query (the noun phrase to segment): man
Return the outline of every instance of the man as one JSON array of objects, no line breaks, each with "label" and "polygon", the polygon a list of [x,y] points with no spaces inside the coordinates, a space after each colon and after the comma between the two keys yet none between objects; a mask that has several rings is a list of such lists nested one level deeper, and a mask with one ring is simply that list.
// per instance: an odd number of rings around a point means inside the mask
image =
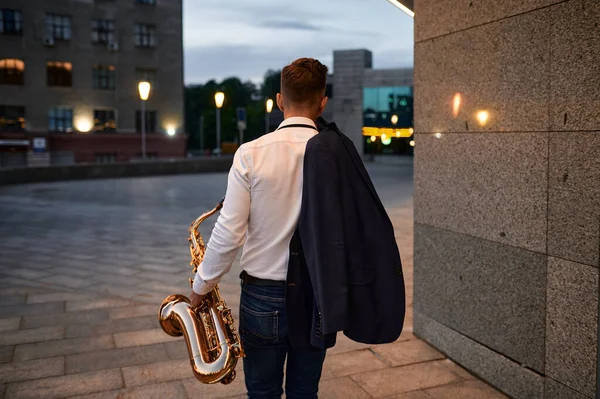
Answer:
[{"label": "man", "polygon": [[243,360],[246,386],[249,398],[262,398],[281,397],[285,362],[287,356],[286,381],[286,394],[288,398],[316,398],[325,354],[325,349],[291,347],[288,338],[288,318],[295,317],[286,313],[285,299],[290,243],[298,222],[302,197],[303,161],[307,141],[318,133],[315,120],[323,111],[327,102],[325,95],[327,68],[317,60],[302,58],[285,67],[281,76],[281,93],[277,94],[277,104],[284,114],[284,120],[277,130],[258,139],[242,145],[236,153],[229,175],[225,201],[209,241],[203,263],[199,267],[190,298],[194,306],[198,305],[205,294],[209,292],[230,269],[240,248],[244,247],[241,262],[243,270],[239,330],[246,356]]}]

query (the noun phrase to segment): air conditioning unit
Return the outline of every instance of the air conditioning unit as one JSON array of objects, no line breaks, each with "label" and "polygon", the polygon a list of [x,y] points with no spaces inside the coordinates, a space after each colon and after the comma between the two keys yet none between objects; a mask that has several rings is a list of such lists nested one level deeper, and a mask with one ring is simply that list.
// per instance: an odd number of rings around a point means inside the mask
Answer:
[{"label": "air conditioning unit", "polygon": [[119,50],[119,46],[117,42],[109,42],[107,46],[108,50],[112,52],[115,52]]},{"label": "air conditioning unit", "polygon": [[43,40],[43,44],[50,47],[54,46],[55,42],[54,38],[51,36],[45,36]]}]

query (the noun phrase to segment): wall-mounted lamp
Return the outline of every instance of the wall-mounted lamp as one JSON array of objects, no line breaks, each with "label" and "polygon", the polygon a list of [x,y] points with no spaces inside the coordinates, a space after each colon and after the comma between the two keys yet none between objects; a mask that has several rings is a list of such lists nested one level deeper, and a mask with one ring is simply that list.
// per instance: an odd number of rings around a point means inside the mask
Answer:
[{"label": "wall-mounted lamp", "polygon": [[415,12],[414,14],[413,8],[414,10],[414,0],[388,0],[390,3],[397,7],[410,16],[414,18]]}]

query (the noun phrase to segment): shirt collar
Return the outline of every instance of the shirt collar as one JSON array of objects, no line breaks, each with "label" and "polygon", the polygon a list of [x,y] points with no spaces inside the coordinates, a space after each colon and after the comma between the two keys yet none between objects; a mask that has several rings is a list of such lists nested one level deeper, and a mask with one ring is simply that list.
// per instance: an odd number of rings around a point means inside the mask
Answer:
[{"label": "shirt collar", "polygon": [[303,124],[313,126],[316,128],[316,125],[314,121],[308,118],[304,117],[292,117],[285,119],[279,126],[279,128],[289,125],[296,124]]}]

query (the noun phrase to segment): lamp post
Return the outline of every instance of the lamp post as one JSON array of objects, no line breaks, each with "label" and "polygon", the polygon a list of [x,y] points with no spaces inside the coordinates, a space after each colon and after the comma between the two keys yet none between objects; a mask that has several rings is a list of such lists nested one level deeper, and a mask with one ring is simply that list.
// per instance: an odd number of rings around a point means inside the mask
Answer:
[{"label": "lamp post", "polygon": [[216,151],[220,156],[221,150],[221,125],[220,110],[223,105],[225,97],[224,93],[219,91],[215,93],[216,116]]},{"label": "lamp post", "polygon": [[141,122],[142,146],[142,159],[146,160],[146,137],[145,114],[145,104],[149,97],[151,86],[149,82],[145,81],[140,81],[138,87],[139,93],[141,101],[141,116],[140,114]]},{"label": "lamp post", "polygon": [[273,106],[273,100],[269,98],[266,102],[266,106],[265,125],[265,134],[269,133],[270,129],[270,113],[272,112]]}]

